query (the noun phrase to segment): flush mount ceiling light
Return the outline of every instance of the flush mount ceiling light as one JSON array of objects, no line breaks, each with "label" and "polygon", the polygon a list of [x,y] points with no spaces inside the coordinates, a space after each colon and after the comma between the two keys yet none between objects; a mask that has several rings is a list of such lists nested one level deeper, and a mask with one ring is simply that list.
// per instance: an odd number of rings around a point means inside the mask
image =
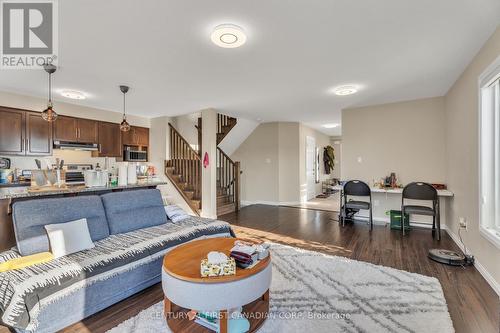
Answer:
[{"label": "flush mount ceiling light", "polygon": [[342,85],[344,86],[340,86],[333,89],[333,91],[336,95],[343,96],[350,95],[355,93],[358,92],[359,88],[358,86],[352,85]]},{"label": "flush mount ceiling light", "polygon": [[211,35],[212,42],[218,46],[225,48],[236,48],[242,46],[246,41],[246,36],[242,28],[236,25],[230,24],[223,24],[216,27],[215,28]]},{"label": "flush mount ceiling light", "polygon": [[68,98],[77,100],[81,100],[86,99],[86,98],[85,94],[79,91],[73,90],[62,90],[60,93],[62,96]]},{"label": "flush mount ceiling light", "polygon": [[335,123],[330,123],[326,124],[323,124],[322,127],[329,129],[336,128],[340,126],[339,124]]}]

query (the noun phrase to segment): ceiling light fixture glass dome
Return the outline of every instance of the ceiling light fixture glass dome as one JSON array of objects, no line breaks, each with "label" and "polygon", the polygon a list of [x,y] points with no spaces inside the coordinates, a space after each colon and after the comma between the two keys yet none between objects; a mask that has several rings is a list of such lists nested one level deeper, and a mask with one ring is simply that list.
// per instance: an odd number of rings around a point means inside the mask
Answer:
[{"label": "ceiling light fixture glass dome", "polygon": [[343,96],[350,95],[358,92],[359,88],[358,86],[352,85],[344,85],[342,86],[341,86],[334,88],[334,92],[336,95]]},{"label": "ceiling light fixture glass dome", "polygon": [[236,48],[242,46],[246,41],[246,35],[242,28],[236,25],[232,24],[223,24],[215,27],[213,33],[212,31],[211,39],[214,44],[220,47],[227,48]]}]

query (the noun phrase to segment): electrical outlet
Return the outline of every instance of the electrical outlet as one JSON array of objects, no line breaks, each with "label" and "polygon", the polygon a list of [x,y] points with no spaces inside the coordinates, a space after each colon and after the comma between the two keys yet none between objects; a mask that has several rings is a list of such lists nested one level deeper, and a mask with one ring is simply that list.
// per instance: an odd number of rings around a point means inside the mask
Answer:
[{"label": "electrical outlet", "polygon": [[459,217],[459,226],[462,230],[463,229],[467,230],[467,222],[465,218],[463,217]]}]

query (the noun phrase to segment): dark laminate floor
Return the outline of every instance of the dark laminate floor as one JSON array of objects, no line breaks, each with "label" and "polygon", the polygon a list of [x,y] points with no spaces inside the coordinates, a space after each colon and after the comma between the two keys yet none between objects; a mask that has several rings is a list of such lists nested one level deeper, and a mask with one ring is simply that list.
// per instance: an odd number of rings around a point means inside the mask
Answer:
[{"label": "dark laminate floor", "polygon": [[[398,231],[392,231],[382,226],[376,226],[371,234],[365,224],[348,225],[342,229],[336,220],[336,213],[295,208],[256,205],[243,208],[239,213],[226,215],[220,218],[233,224],[238,237],[255,237],[332,254],[345,256],[355,259],[392,267],[435,277],[441,282],[455,328],[457,332],[499,332],[499,314],[500,306],[498,297],[475,268],[450,267],[432,262],[427,257],[427,249],[435,247],[458,249],[449,236],[444,233],[441,242],[433,241],[429,230],[413,230],[409,236],[403,239]],[[162,300],[161,286],[158,284],[130,298],[64,330],[64,332],[104,332],[153,304]],[[0,333],[6,332],[0,327]]]}]

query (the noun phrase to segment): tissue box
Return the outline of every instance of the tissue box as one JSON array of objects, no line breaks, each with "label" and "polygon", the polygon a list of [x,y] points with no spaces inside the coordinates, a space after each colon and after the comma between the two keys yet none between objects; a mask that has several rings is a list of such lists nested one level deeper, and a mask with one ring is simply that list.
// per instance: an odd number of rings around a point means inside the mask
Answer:
[{"label": "tissue box", "polygon": [[208,262],[208,259],[203,259],[201,262],[201,277],[214,277],[221,276],[236,275],[236,264],[234,258],[229,258],[226,262],[219,264],[213,264]]}]

